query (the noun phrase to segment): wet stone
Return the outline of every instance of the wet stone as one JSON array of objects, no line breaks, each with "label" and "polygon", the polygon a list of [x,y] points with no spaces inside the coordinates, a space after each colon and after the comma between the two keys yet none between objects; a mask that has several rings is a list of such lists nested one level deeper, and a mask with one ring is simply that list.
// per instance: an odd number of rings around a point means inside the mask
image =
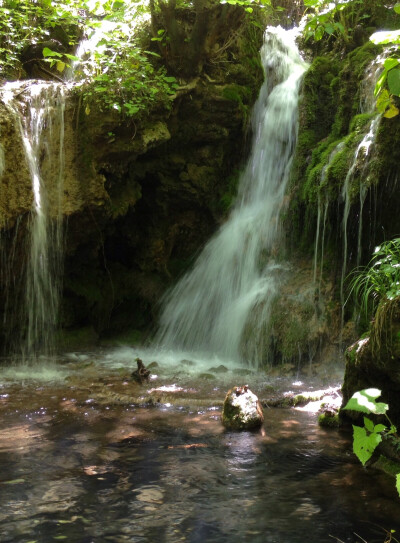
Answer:
[{"label": "wet stone", "polygon": [[236,430],[248,430],[258,428],[263,424],[264,418],[261,404],[257,396],[249,390],[248,385],[240,387],[234,387],[228,391],[224,402],[222,416],[222,422],[226,428]]}]

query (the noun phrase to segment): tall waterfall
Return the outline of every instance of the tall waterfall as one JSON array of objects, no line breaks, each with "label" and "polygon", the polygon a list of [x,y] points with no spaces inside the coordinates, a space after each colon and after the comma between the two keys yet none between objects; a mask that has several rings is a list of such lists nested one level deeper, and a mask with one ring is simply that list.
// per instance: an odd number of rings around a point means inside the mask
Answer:
[{"label": "tall waterfall", "polygon": [[[259,347],[263,329],[262,325],[269,317],[269,309],[276,292],[276,277],[280,272],[280,266],[274,262],[273,257],[279,243],[279,217],[284,197],[297,136],[297,108],[300,82],[307,65],[301,58],[295,43],[294,31],[285,31],[280,27],[267,29],[261,55],[266,77],[253,111],[253,127],[254,137],[251,154],[240,181],[237,202],[228,220],[205,247],[190,272],[182,278],[165,299],[157,340],[159,346],[165,349],[182,349],[208,356],[215,355],[229,361],[240,362],[243,358],[255,365],[260,363],[264,352]],[[249,317],[256,312],[258,321],[247,333]],[[242,347],[244,340],[247,345],[244,353]],[[244,332],[252,339],[244,338]]]},{"label": "tall waterfall", "polygon": [[25,298],[20,317],[21,323],[19,345],[23,358],[26,362],[40,355],[52,355],[54,351],[54,336],[57,324],[62,273],[63,249],[63,235],[62,212],[64,166],[64,116],[65,102],[63,86],[58,84],[41,82],[35,82],[20,89],[16,87],[21,84],[6,84],[3,98],[16,117],[19,127],[31,178],[33,198],[32,207],[28,222],[29,228],[28,252],[25,283]]}]

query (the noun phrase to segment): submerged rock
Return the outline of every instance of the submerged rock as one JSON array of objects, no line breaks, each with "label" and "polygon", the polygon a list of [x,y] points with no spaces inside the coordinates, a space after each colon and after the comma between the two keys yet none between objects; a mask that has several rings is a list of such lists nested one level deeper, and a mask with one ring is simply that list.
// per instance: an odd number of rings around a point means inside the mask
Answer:
[{"label": "submerged rock", "polygon": [[137,370],[134,371],[131,375],[132,379],[137,382],[137,383],[142,384],[149,381],[150,376],[151,372],[144,366],[143,362],[140,358],[136,358],[137,366]]},{"label": "submerged rock", "polygon": [[257,396],[249,390],[248,385],[240,387],[234,387],[228,391],[224,402],[222,416],[222,421],[225,427],[229,429],[240,430],[247,430],[257,428],[261,426],[264,420],[263,412],[261,404]]}]

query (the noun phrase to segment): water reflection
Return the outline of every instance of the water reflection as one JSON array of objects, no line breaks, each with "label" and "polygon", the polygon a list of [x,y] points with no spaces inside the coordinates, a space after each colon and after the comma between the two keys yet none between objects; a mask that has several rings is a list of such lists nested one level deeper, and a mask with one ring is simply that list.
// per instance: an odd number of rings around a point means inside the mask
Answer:
[{"label": "water reflection", "polygon": [[350,437],[347,433],[329,432],[317,427],[315,415],[292,410],[267,410],[264,432],[227,433],[221,425],[219,408],[138,407],[120,404],[100,405],[74,388],[31,391],[29,397],[30,409],[25,408],[27,389],[23,393],[15,388],[9,390],[8,406],[1,406],[0,461],[0,541],[5,543],[52,542],[62,540],[74,543],[133,542],[191,542],[318,543],[339,540],[354,543],[360,541],[355,532],[369,543],[384,543],[384,529],[400,529],[400,506],[392,480],[373,471],[367,472],[357,463],[350,450]]}]

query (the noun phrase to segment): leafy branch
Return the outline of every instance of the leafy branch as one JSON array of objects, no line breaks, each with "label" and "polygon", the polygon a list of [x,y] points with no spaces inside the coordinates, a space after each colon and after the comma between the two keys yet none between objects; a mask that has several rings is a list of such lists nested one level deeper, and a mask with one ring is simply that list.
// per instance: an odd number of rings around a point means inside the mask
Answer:
[{"label": "leafy branch", "polygon": [[[353,425],[353,451],[362,464],[364,466],[371,457],[379,444],[382,440],[382,435],[395,435],[398,431],[386,413],[389,408],[388,404],[381,402],[376,402],[376,400],[381,394],[381,390],[373,388],[357,391],[342,409],[354,411],[361,413],[380,415],[384,415],[390,426],[380,423],[375,425],[371,419],[364,417],[364,427]],[[396,476],[396,488],[400,497],[400,472]]]}]

